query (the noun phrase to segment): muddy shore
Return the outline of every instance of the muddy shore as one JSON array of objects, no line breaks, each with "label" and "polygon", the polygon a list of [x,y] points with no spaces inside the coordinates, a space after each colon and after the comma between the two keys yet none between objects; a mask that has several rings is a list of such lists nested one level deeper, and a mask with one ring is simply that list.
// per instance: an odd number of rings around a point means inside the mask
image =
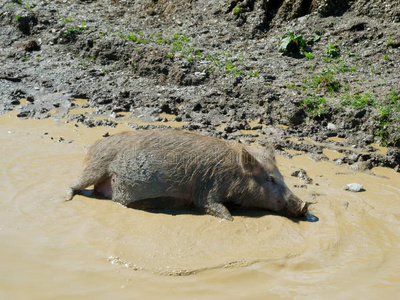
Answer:
[{"label": "muddy shore", "polygon": [[[41,1],[7,0],[0,3],[0,99],[0,112],[4,113],[18,106],[20,118],[46,118],[52,115],[91,127],[101,125],[115,126],[117,119],[124,116],[154,121],[167,121],[159,114],[166,113],[174,116],[173,120],[186,122],[186,129],[199,131],[225,139],[235,139],[244,142],[273,143],[279,151],[297,150],[309,153],[317,160],[326,158],[322,149],[333,149],[343,154],[338,163],[359,166],[367,170],[375,166],[385,166],[399,170],[400,78],[400,38],[399,31],[400,11],[397,1],[273,1],[112,1],[108,0],[88,1]],[[298,49],[280,52],[279,48],[288,32],[301,37],[305,44]],[[95,112],[95,117],[84,114],[70,116],[68,112],[79,107],[73,99],[87,99],[82,108],[91,107]],[[390,146],[386,154],[379,153],[374,145]],[[256,134],[249,135],[242,132],[250,129],[257,130]],[[21,97],[29,101],[20,106]],[[285,125],[266,130],[271,125]]]}]

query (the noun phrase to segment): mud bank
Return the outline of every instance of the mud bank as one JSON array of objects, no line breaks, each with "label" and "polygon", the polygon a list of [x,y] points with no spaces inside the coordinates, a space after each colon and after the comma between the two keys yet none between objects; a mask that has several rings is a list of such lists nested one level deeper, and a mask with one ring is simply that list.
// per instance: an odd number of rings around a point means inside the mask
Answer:
[{"label": "mud bank", "polygon": [[[400,191],[400,175],[389,168],[372,168],[374,174],[360,173],[328,161],[315,162],[305,155],[295,156],[291,159],[281,156],[277,157],[280,169],[289,187],[304,200],[311,202],[310,211],[316,218],[311,220],[293,220],[264,211],[233,209],[234,222],[228,222],[190,210],[172,210],[144,211],[125,208],[113,202],[77,195],[72,202],[64,202],[66,188],[79,172],[86,149],[94,141],[105,135],[129,129],[126,124],[119,124],[114,128],[99,126],[91,128],[50,118],[43,120],[21,120],[13,113],[0,116],[1,173],[0,178],[1,244],[0,255],[4,258],[0,274],[1,295],[6,298],[12,297],[45,299],[74,297],[83,298],[107,298],[111,296],[126,299],[133,297],[178,299],[197,298],[277,298],[286,297],[300,299],[312,296],[317,298],[358,297],[377,299],[383,296],[394,298],[400,293],[400,205],[398,198]],[[366,191],[359,193],[351,193],[341,188],[352,181],[363,185]],[[291,174],[300,168],[304,169],[312,180],[307,183]]]}]

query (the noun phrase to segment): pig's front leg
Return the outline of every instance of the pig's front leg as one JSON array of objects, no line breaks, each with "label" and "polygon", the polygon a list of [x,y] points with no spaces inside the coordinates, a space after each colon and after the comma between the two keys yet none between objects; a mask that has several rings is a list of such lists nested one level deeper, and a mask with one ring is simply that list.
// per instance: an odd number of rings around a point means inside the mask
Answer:
[{"label": "pig's front leg", "polygon": [[195,205],[204,210],[205,213],[212,215],[216,217],[230,221],[233,221],[233,217],[231,215],[229,211],[220,201],[219,196],[215,195],[211,190],[207,196],[206,201],[199,201],[198,203],[194,203]]},{"label": "pig's front leg", "polygon": [[233,218],[230,213],[228,209],[221,203],[214,202],[205,207],[205,209],[206,213],[212,215],[216,217],[230,221],[233,221]]}]

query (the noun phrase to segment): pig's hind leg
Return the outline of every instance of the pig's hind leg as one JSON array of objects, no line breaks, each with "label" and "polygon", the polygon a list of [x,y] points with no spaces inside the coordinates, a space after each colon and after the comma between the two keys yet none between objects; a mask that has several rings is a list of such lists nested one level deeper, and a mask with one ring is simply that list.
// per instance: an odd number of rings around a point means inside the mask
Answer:
[{"label": "pig's hind leg", "polygon": [[125,206],[126,206],[130,203],[138,199],[133,199],[132,187],[131,187],[119,176],[115,174],[114,173],[111,177],[112,200],[113,201],[121,204]]},{"label": "pig's hind leg", "polygon": [[95,185],[102,182],[108,178],[107,170],[103,167],[96,164],[92,164],[88,163],[79,177],[69,188],[67,191],[66,199],[67,201],[72,199],[74,195],[80,192],[85,188],[91,185]]}]

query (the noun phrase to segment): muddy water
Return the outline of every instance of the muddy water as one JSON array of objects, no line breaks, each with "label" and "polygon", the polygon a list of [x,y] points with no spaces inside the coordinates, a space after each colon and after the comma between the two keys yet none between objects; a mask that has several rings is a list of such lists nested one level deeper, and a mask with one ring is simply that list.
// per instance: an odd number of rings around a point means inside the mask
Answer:
[{"label": "muddy water", "polygon": [[[276,215],[254,211],[233,210],[234,222],[228,222],[190,211],[161,211],[157,213],[128,209],[110,201],[78,196],[68,203],[63,201],[66,189],[79,172],[87,146],[107,132],[111,134],[129,129],[123,124],[113,128],[100,127],[89,129],[71,124],[57,123],[55,119],[37,120],[19,120],[13,114],[0,116],[0,299],[64,299],[73,297],[79,299],[108,299],[112,297],[120,299],[278,299],[282,298],[315,299],[376,299],[384,297],[394,299],[400,295],[400,175],[389,169],[378,168],[373,170],[377,176],[353,172],[328,162],[315,163],[305,156],[297,156],[290,160],[282,157],[277,158],[282,172],[292,190],[303,199],[313,203],[309,211],[318,218],[317,222],[295,221]],[[290,177],[290,172],[304,168],[315,182],[306,189],[293,187],[303,185],[299,178]],[[342,190],[343,185],[353,182],[362,183],[367,191],[355,194]]]}]

